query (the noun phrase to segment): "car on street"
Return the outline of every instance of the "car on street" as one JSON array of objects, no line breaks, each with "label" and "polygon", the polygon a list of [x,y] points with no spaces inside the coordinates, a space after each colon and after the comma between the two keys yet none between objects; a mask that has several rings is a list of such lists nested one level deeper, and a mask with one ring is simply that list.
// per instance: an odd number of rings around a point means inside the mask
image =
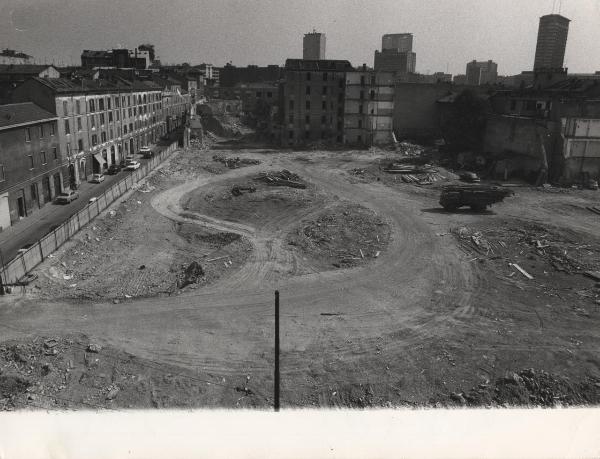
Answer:
[{"label": "car on street", "polygon": [[150,147],[146,146],[144,146],[140,148],[139,153],[140,154],[145,158],[150,158],[153,156],[153,152]]},{"label": "car on street", "polygon": [[70,190],[68,190],[61,193],[56,197],[55,202],[58,204],[68,204],[75,200],[79,198],[79,193],[76,191]]},{"label": "car on street", "polygon": [[93,174],[91,179],[90,180],[91,183],[100,183],[104,181],[105,180],[105,176],[102,174]]},{"label": "car on street", "polygon": [[113,164],[107,169],[106,174],[110,175],[114,175],[121,171],[123,167],[122,165],[118,164],[114,163],[116,164]]},{"label": "car on street", "polygon": [[138,169],[140,166],[140,162],[135,160],[131,160],[127,162],[126,163],[125,169],[127,170],[131,170],[132,171]]}]

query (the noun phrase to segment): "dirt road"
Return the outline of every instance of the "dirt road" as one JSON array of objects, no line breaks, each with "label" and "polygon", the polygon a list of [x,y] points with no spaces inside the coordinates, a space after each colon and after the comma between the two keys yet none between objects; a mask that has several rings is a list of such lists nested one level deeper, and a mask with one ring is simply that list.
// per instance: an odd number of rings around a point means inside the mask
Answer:
[{"label": "dirt road", "polygon": [[[599,377],[600,315],[594,297],[568,297],[568,301],[546,293],[537,280],[529,282],[504,275],[498,260],[477,261],[463,251],[449,229],[461,225],[503,225],[508,216],[546,223],[559,207],[567,210],[576,200],[590,200],[586,195],[552,195],[551,200],[541,193],[525,190],[517,197],[495,207],[493,214],[448,213],[437,212],[436,192],[404,185],[399,187],[353,181],[346,171],[373,160],[372,153],[325,154],[236,151],[237,156],[261,157],[263,164],[216,175],[206,173],[153,197],[150,204],[157,213],[169,219],[244,235],[254,248],[244,265],[201,289],[169,297],[148,298],[116,304],[56,301],[4,300],[0,313],[5,338],[82,332],[96,340],[152,362],[180,367],[199,375],[241,382],[250,375],[248,384],[261,407],[271,403],[273,356],[273,290],[281,291],[282,395],[284,406],[372,406],[421,405],[433,403],[445,394],[464,391],[513,371],[533,367],[572,378]],[[267,168],[292,170],[312,184],[332,202],[347,201],[365,206],[391,225],[390,243],[378,258],[359,268],[302,273],[298,269],[302,258],[280,248],[287,233],[302,219],[318,212],[312,208],[283,215],[256,226],[217,219],[182,207],[188,193]],[[558,219],[556,225],[574,226],[596,245],[598,217],[582,213],[576,223],[568,213]],[[199,394],[196,406],[214,406],[214,398]],[[575,311],[576,305],[585,305],[588,313],[584,317]],[[234,391],[233,386],[223,385],[222,392]]]}]

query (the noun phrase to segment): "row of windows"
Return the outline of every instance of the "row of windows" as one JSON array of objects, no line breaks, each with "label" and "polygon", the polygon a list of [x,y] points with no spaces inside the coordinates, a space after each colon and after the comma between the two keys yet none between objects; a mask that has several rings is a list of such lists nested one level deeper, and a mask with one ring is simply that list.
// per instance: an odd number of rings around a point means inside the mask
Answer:
[{"label": "row of windows", "polygon": [[[294,114],[289,114],[288,119],[289,123],[293,123],[295,118],[294,119]],[[341,108],[337,110],[337,114],[338,118],[343,116],[343,112]],[[326,122],[327,114],[322,114],[321,117],[322,122],[324,123]],[[309,123],[310,121],[311,116],[307,114],[305,117],[306,123]],[[333,119],[333,115],[329,114],[330,120],[331,123]]]},{"label": "row of windows", "polygon": [[[306,99],[305,103],[305,107],[306,111],[311,109],[311,101]],[[289,110],[294,110],[295,104],[294,105],[294,100],[289,100]],[[327,101],[323,100],[321,106],[323,110],[327,110]],[[334,102],[330,100],[330,108],[333,109],[334,107]],[[339,99],[338,102],[343,102],[343,97],[340,101]],[[341,107],[340,109],[337,110],[341,110]]]},{"label": "row of windows", "polygon": [[[113,103],[113,97],[111,96],[94,99],[88,99],[88,112],[95,112],[96,108],[100,111],[104,111],[106,109],[111,110]],[[158,102],[162,96],[158,93],[151,93],[147,95],[137,95],[137,101],[135,94],[133,97],[133,105],[138,105],[155,102]],[[121,104],[123,107],[132,106],[132,95],[126,96],[114,96],[114,105],[117,109]],[[69,105],[67,100],[63,100],[63,112],[65,116],[69,116]],[[81,114],[81,100],[77,99],[75,102],[75,114]]]},{"label": "row of windows", "polygon": [[[97,115],[89,115],[89,119],[91,128],[95,129],[97,124],[101,126],[105,125],[106,120],[104,112]],[[67,119],[64,120],[65,126],[65,133],[69,135],[71,131],[70,126],[70,121]],[[82,131],[82,117],[76,118],[77,128],[78,131]],[[118,122],[120,119],[120,111],[117,109],[114,113],[114,117]],[[108,113],[108,123],[113,122],[113,110]],[[139,115],[134,107],[133,115],[135,116]],[[147,114],[146,106],[144,108],[143,114]],[[129,108],[129,118],[132,114],[131,108]],[[124,108],[123,112],[123,116],[126,117],[127,115]],[[53,130],[54,129],[52,126],[52,135],[54,135]],[[139,114],[143,113],[141,109]]]},{"label": "row of windows", "polygon": [[[38,129],[39,137],[40,139],[44,138],[47,132],[50,136],[54,136],[55,134],[55,129],[54,124],[48,124],[49,128],[46,132],[44,125],[39,125],[39,131]],[[25,140],[26,142],[30,142],[32,137],[32,128],[25,128]]]},{"label": "row of windows", "polygon": [[[332,136],[333,133],[329,133],[325,130],[321,131],[321,139],[325,139]],[[303,137],[299,137],[304,139],[305,140],[309,140],[311,136],[310,135],[311,131],[305,131]],[[294,131],[289,130],[288,137],[290,140],[294,139]],[[342,141],[342,136],[338,134],[336,138],[337,143]],[[359,142],[361,136],[358,136]]]},{"label": "row of windows", "polygon": [[[39,154],[40,162],[41,165],[46,165],[48,160],[47,155],[45,151],[41,151]],[[34,154],[30,154],[29,156],[28,154],[30,170],[31,169],[35,169],[35,165]],[[52,153],[52,159],[56,161],[57,159],[58,161],[58,152],[57,148],[53,148]]]}]

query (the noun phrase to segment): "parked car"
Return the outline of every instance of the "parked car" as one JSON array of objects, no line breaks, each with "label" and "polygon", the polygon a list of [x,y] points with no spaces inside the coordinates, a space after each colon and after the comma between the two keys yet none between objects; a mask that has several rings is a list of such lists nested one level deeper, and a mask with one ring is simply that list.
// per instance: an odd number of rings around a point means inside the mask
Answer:
[{"label": "parked car", "polygon": [[135,160],[132,160],[127,162],[125,168],[126,170],[130,170],[132,171],[138,169],[140,166],[140,162]]},{"label": "parked car", "polygon": [[100,183],[104,181],[105,179],[104,175],[102,174],[93,174],[91,179],[90,180],[91,183]]},{"label": "parked car", "polygon": [[140,148],[139,153],[140,154],[145,158],[150,158],[153,156],[153,152],[150,147],[144,146]]},{"label": "parked car", "polygon": [[110,175],[114,175],[121,171],[123,167],[123,165],[114,163],[116,164],[113,164],[107,169],[106,174]]},{"label": "parked car", "polygon": [[79,193],[77,191],[69,190],[68,190],[62,193],[61,193],[56,197],[55,202],[58,204],[68,204],[73,201],[79,197]]},{"label": "parked car", "polygon": [[462,172],[459,176],[461,180],[466,182],[473,183],[480,182],[480,179],[476,173],[472,172],[464,171],[466,172]]}]

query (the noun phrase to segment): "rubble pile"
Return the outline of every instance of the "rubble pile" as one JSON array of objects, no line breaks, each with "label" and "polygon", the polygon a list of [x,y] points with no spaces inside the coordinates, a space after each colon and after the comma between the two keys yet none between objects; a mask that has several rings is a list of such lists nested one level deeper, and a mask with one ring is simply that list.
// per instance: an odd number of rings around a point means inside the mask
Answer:
[{"label": "rubble pile", "polygon": [[542,370],[524,369],[517,373],[513,372],[496,380],[493,384],[482,383],[466,392],[452,393],[446,396],[445,404],[452,406],[467,406],[471,407],[490,406],[494,407],[503,406],[552,407],[591,405],[598,405],[600,401],[600,379],[589,377],[583,380],[575,382],[568,378],[550,374]]},{"label": "rubble pile", "polygon": [[306,183],[304,183],[298,175],[284,169],[285,170],[279,171],[271,171],[261,172],[254,180],[263,182],[269,186],[285,186],[294,188],[305,189],[306,187]]},{"label": "rubble pile", "polygon": [[426,150],[423,146],[405,141],[396,144],[396,152],[402,154],[406,156],[420,156]]},{"label": "rubble pile", "polygon": [[205,275],[204,270],[200,264],[196,261],[192,261],[184,270],[183,273],[179,277],[177,282],[177,286],[181,289],[189,285],[197,283]]},{"label": "rubble pile", "polygon": [[236,169],[241,167],[260,164],[260,161],[258,160],[246,158],[241,159],[238,157],[234,158],[230,158],[220,155],[215,155],[211,158],[216,162],[220,162],[230,169]]},{"label": "rubble pile", "polygon": [[355,204],[342,204],[321,214],[317,219],[302,222],[302,225],[288,236],[288,244],[303,252],[308,254],[329,267],[342,268],[356,266],[380,256],[389,241],[390,231],[389,226],[371,211]]}]

